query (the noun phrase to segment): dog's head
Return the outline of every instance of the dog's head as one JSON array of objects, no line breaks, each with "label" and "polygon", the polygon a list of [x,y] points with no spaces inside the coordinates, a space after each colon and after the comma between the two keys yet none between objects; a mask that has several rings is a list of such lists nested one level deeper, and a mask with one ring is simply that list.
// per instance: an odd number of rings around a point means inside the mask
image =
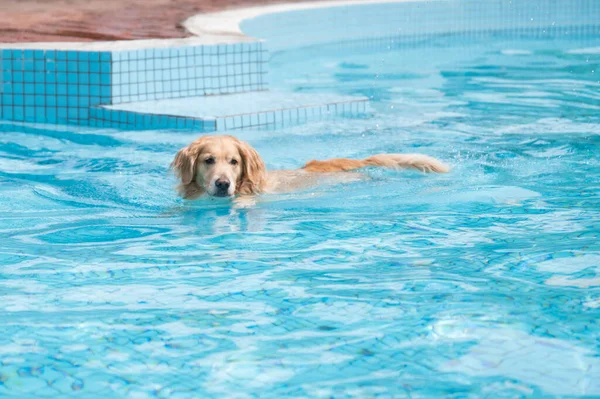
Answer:
[{"label": "dog's head", "polygon": [[210,196],[221,197],[229,197],[239,194],[258,194],[264,189],[266,171],[262,159],[250,145],[231,136],[204,136],[179,151],[171,165],[181,182],[179,189],[181,195],[185,198],[195,198],[205,193]]}]

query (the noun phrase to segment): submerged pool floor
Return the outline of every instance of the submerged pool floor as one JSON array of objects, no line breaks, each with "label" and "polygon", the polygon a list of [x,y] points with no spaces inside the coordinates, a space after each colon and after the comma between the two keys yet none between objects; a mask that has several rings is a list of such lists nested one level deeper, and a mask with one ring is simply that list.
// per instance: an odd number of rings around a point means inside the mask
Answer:
[{"label": "submerged pool floor", "polygon": [[197,137],[196,132],[168,130],[135,132],[121,130],[0,124],[0,397],[259,398],[546,397],[600,397],[600,195],[600,117],[599,40],[524,40],[508,42],[497,36],[467,43],[445,39],[429,48],[385,51],[313,49],[309,60],[304,50],[275,53],[271,67],[274,88],[312,95],[367,96],[376,112],[372,118],[328,121],[276,129],[233,131],[259,151],[270,169],[296,168],[312,158],[362,157],[381,152],[421,152],[451,163],[454,171],[444,176],[368,169],[371,180],[282,196],[265,196],[251,209],[235,209],[226,201],[201,200],[187,204],[175,197],[175,178],[166,171],[176,151]]}]

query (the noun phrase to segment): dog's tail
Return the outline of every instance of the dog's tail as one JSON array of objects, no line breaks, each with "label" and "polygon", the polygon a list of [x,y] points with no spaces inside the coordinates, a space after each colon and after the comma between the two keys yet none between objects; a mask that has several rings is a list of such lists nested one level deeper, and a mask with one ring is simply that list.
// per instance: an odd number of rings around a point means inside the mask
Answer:
[{"label": "dog's tail", "polygon": [[354,170],[370,166],[376,166],[394,169],[416,169],[425,172],[432,172],[443,173],[449,171],[449,167],[441,161],[429,156],[421,154],[378,154],[362,160],[358,160],[343,158],[339,158],[322,161],[313,160],[304,165],[303,169],[309,172],[325,173],[347,171]]}]

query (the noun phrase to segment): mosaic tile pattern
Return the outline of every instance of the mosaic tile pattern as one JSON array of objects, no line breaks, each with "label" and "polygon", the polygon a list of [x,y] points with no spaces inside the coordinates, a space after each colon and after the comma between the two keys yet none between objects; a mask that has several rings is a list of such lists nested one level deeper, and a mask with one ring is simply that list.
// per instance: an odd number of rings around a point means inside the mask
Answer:
[{"label": "mosaic tile pattern", "polygon": [[2,119],[43,123],[80,123],[89,120],[89,108],[96,105],[110,103],[112,95],[111,52],[56,51],[50,50],[1,50],[2,73],[0,105]]},{"label": "mosaic tile pattern", "polygon": [[173,98],[237,93],[243,92],[266,90],[267,57],[262,42],[225,45],[201,46],[174,48],[151,49],[132,51],[114,52],[112,65],[113,75],[113,104]]}]

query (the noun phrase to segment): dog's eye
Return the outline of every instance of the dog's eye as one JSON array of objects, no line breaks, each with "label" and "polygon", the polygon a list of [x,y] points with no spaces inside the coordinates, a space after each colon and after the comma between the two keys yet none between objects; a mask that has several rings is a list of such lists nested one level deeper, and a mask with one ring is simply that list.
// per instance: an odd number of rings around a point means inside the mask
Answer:
[{"label": "dog's eye", "polygon": [[213,164],[215,163],[215,159],[211,157],[212,158],[207,158],[205,161],[206,164]]},{"label": "dog's eye", "polygon": [[238,163],[239,162],[235,159],[232,159],[230,162],[231,165],[237,165]]}]

